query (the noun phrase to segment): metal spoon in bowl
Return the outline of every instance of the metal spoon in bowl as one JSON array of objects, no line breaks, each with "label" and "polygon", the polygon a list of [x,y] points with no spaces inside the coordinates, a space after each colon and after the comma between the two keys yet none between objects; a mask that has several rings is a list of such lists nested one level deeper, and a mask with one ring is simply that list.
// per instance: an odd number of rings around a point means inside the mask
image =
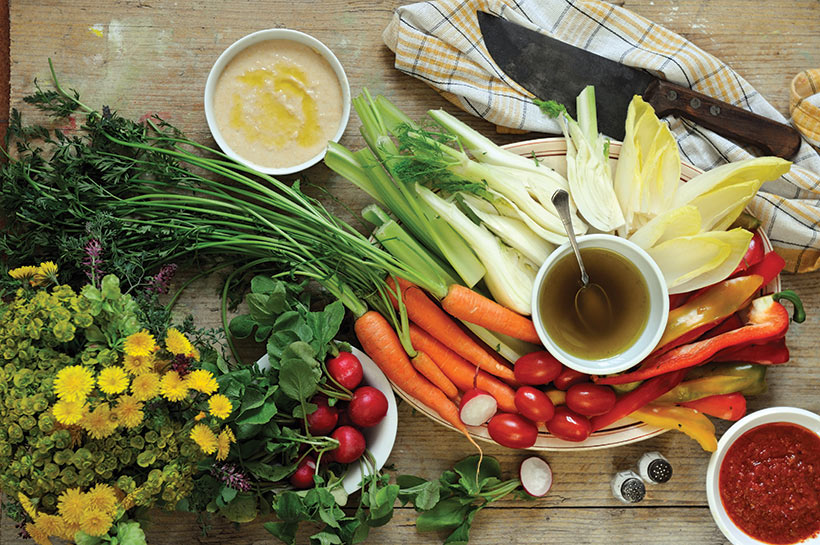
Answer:
[{"label": "metal spoon in bowl", "polygon": [[613,316],[609,297],[600,285],[590,281],[589,277],[584,266],[577,243],[572,223],[569,205],[569,193],[562,189],[557,189],[552,196],[551,200],[558,213],[566,232],[580,268],[582,285],[576,293],[574,300],[575,311],[583,325],[590,330],[595,330],[611,323]]}]

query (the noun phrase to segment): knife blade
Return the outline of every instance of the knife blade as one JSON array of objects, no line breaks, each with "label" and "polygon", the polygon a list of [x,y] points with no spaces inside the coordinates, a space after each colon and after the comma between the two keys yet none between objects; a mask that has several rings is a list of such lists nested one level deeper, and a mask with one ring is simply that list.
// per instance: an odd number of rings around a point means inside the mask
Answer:
[{"label": "knife blade", "polygon": [[658,78],[646,71],[627,66],[596,54],[573,46],[486,12],[478,11],[477,16],[485,46],[498,68],[519,85],[543,100],[554,100],[564,105],[571,116],[576,117],[575,99],[586,85],[595,86],[599,131],[618,140],[623,140],[628,106],[634,95],[638,94],[653,107],[659,117],[672,114],[685,118],[728,138],[757,147],[765,154],[788,158],[796,153],[801,143],[801,135],[794,128],[703,94]]}]

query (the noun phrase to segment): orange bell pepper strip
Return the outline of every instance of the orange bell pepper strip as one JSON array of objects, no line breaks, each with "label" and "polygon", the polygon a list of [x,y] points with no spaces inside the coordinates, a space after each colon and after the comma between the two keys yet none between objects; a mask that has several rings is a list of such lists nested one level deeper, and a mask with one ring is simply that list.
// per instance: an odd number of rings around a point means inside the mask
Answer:
[{"label": "orange bell pepper strip", "polygon": [[777,301],[785,297],[794,304],[794,320],[801,323],[806,317],[799,299],[793,291],[787,290],[779,293],[756,298],[747,310],[746,323],[743,327],[722,333],[713,337],[678,347],[658,356],[649,356],[635,372],[596,378],[595,382],[601,384],[622,384],[650,378],[674,371],[685,369],[708,362],[716,354],[726,348],[758,343],[764,343],[784,337],[790,324],[788,311]]},{"label": "orange bell pepper strip", "polygon": [[726,420],[735,421],[743,417],[746,413],[746,399],[739,391],[734,393],[717,395],[706,397],[681,404],[682,406],[700,411],[702,413],[718,418]]},{"label": "orange bell pepper strip", "polygon": [[670,406],[650,404],[643,408],[633,412],[629,416],[641,421],[661,428],[681,431],[698,442],[703,449],[709,452],[714,452],[717,447],[717,440],[715,436],[715,426],[704,414],[694,409],[678,406]]}]

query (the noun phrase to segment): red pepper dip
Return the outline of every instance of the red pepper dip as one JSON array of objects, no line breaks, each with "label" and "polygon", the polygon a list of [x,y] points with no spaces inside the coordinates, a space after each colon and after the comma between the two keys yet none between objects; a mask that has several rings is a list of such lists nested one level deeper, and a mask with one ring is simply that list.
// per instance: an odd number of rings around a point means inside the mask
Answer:
[{"label": "red pepper dip", "polygon": [[789,423],[771,423],[756,427],[742,434],[728,449],[721,466],[719,476],[720,497],[725,510],[736,526],[751,537],[764,542],[780,545],[794,544],[820,533],[820,437],[804,427]]}]

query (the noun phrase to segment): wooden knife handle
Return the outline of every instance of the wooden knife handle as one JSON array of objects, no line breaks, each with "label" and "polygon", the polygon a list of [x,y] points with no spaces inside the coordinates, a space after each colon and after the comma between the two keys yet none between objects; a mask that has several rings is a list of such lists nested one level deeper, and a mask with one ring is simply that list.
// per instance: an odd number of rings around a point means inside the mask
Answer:
[{"label": "wooden knife handle", "polygon": [[660,80],[654,80],[648,87],[643,96],[646,101],[652,105],[659,117],[669,114],[674,114],[692,121],[728,138],[747,144],[756,146],[766,154],[788,159],[797,152],[801,144],[801,134],[794,128],[681,86]]}]

